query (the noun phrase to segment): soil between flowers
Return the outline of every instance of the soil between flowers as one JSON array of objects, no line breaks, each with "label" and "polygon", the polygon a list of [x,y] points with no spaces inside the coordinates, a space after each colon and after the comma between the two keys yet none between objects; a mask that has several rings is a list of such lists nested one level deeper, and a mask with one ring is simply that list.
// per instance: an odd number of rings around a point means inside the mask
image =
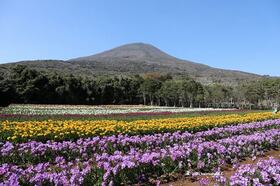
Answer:
[{"label": "soil between flowers", "polygon": [[[241,165],[249,164],[252,165],[256,165],[258,161],[262,160],[266,160],[270,158],[268,157],[272,157],[276,159],[280,159],[280,149],[278,150],[272,150],[265,153],[264,155],[256,157],[255,159],[249,158],[247,158],[239,163],[238,166],[235,167],[231,166],[227,167],[223,167],[222,172],[224,176],[228,179],[234,174]],[[202,178],[205,178],[209,180],[210,182],[210,186],[214,185],[215,183],[214,177],[213,179],[214,172],[213,175],[202,175],[195,177],[190,177],[186,176],[179,179],[177,181],[160,184],[162,186],[200,186],[199,180]]]}]

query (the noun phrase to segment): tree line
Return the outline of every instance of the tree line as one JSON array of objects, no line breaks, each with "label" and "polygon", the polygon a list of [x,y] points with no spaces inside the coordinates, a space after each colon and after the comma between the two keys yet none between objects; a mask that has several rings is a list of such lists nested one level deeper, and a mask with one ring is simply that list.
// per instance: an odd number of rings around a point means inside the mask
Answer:
[{"label": "tree line", "polygon": [[227,86],[219,84],[204,85],[186,76],[174,77],[168,74],[163,75],[155,73],[151,73],[143,75],[125,76],[107,76],[85,77],[63,74],[51,73],[43,72],[31,69],[23,65],[18,65],[12,69],[8,76],[0,75],[0,105],[4,106],[13,103],[54,104],[88,104],[92,105],[107,104],[139,104],[169,106],[196,107],[214,107],[251,109],[253,108],[264,109],[271,108],[280,102],[280,79],[270,79],[268,78],[253,82],[241,84],[237,86]]}]

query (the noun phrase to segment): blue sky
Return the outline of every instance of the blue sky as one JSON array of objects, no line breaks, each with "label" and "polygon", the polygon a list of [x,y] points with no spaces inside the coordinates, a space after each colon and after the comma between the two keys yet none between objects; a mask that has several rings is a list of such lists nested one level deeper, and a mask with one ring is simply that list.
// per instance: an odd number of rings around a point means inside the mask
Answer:
[{"label": "blue sky", "polygon": [[215,67],[240,70],[261,74],[280,75],[280,0],[274,0],[87,0],[0,0],[0,63],[10,62],[29,59],[65,59],[94,54],[126,43],[139,42],[149,43],[176,57],[195,61]]}]

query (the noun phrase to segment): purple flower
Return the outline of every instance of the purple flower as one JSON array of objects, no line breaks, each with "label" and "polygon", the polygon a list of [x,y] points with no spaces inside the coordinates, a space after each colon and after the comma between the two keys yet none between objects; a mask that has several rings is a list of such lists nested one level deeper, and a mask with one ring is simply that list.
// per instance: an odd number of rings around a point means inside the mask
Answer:
[{"label": "purple flower", "polygon": [[200,186],[208,186],[210,183],[210,181],[206,178],[201,178],[199,181]]}]

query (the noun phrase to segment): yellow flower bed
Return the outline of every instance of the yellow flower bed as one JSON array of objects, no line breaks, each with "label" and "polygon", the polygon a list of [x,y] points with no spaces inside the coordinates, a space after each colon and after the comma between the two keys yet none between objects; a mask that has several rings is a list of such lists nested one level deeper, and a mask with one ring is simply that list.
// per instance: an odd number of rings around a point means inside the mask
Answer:
[{"label": "yellow flower bed", "polygon": [[0,128],[0,137],[1,141],[25,141],[29,139],[40,140],[46,140],[50,139],[53,140],[76,139],[81,137],[100,136],[118,134],[145,134],[161,132],[169,132],[181,130],[181,131],[192,130],[203,130],[212,127],[226,125],[230,124],[245,123],[270,119],[280,118],[280,114],[273,114],[269,112],[263,112],[261,113],[252,113],[241,115],[234,114],[214,116],[205,116],[189,118],[175,118],[163,119],[141,120],[133,121],[129,122],[125,121],[105,120],[91,121],[75,121],[71,120],[61,121],[34,121],[14,122],[6,121],[1,123]]}]

